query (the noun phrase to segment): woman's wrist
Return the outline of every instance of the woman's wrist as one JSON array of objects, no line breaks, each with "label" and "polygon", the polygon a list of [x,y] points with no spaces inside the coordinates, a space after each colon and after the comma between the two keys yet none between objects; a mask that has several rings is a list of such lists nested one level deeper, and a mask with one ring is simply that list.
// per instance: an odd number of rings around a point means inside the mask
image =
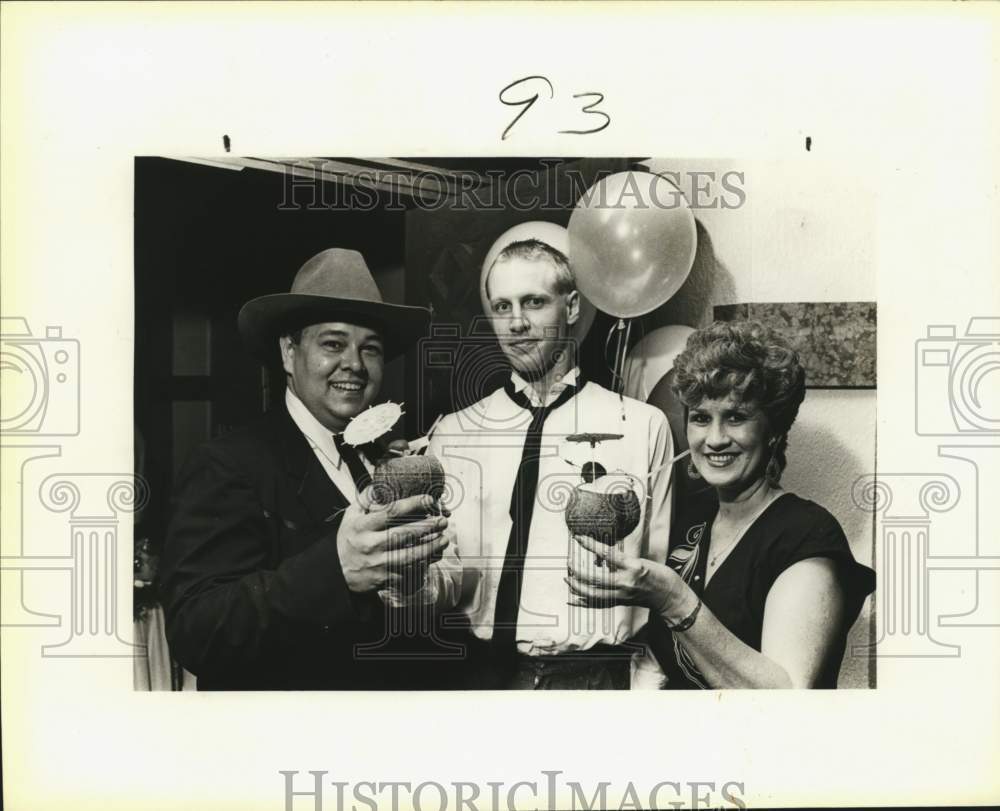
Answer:
[{"label": "woman's wrist", "polygon": [[680,580],[678,586],[661,606],[658,613],[661,618],[668,627],[680,626],[695,615],[701,604],[701,599],[687,584]]}]

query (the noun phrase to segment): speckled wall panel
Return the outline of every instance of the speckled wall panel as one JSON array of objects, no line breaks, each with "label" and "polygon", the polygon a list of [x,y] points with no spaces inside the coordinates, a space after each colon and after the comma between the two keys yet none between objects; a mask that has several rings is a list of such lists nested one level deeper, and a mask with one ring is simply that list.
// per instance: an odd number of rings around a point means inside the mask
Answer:
[{"label": "speckled wall panel", "polygon": [[755,319],[770,325],[786,337],[799,353],[807,373],[807,386],[811,388],[874,388],[876,384],[876,302],[826,302],[820,303],[751,303],[714,306],[714,318],[725,321]]}]

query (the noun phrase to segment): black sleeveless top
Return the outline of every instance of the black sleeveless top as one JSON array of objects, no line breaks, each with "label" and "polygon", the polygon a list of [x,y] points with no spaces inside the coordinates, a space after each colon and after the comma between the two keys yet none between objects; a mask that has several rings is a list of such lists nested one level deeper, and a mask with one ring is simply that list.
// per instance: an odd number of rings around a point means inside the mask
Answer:
[{"label": "black sleeveless top", "polygon": [[[704,584],[712,525],[718,512],[718,499],[713,489],[687,494],[684,507],[675,514],[666,563],[681,576],[725,627],[750,647],[760,650],[766,597],[778,575],[800,560],[817,557],[828,558],[835,561],[838,579],[846,598],[846,622],[844,634],[857,617],[864,600],[875,588],[875,572],[854,560],[843,531],[836,519],[820,505],[790,493],[782,494],[758,516],[720,565],[706,588]],[[668,677],[667,689],[710,688],[690,657],[659,618],[651,618],[648,629],[650,646]],[[818,687],[835,687],[843,649],[832,660]]]}]

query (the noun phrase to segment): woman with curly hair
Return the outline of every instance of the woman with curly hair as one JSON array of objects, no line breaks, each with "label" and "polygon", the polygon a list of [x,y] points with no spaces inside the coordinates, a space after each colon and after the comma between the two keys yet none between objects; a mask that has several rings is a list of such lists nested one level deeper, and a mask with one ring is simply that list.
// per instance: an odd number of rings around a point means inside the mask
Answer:
[{"label": "woman with curly hair", "polygon": [[805,373],[795,352],[774,332],[758,322],[715,323],[692,334],[674,366],[673,390],[684,406],[691,475],[708,486],[676,508],[666,565],[631,557],[582,536],[575,540],[611,565],[587,570],[571,569],[567,581],[575,604],[594,608],[620,604],[642,605],[650,609],[649,640],[674,689],[717,688],[835,687],[849,629],[874,586],[874,572],[855,561],[839,522],[822,506],[784,490],[779,483],[786,461],[788,434],[805,394]]}]

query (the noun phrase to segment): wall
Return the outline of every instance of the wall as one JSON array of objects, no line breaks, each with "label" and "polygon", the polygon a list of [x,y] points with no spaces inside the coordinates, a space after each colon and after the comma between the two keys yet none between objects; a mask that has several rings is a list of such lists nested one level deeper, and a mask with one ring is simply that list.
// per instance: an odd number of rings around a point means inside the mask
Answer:
[{"label": "wall", "polygon": [[[699,247],[689,283],[645,325],[647,330],[668,322],[700,326],[710,322],[713,305],[746,302],[876,301],[874,197],[862,178],[830,170],[804,149],[800,157],[782,161],[652,160],[643,162],[654,172],[678,173],[687,198],[694,203],[692,172],[712,172],[716,181],[704,176],[696,182],[714,193],[700,195],[699,202],[717,201],[716,207],[697,208]],[[790,436],[789,463],[783,482],[787,488],[822,504],[834,514],[844,528],[856,559],[873,566],[873,527],[870,516],[854,506],[850,492],[855,479],[875,469],[876,390],[870,389],[839,390],[810,389]],[[873,642],[871,598],[851,632],[840,681],[842,687],[874,686],[874,660],[864,654],[851,656],[852,647]],[[745,203],[739,208],[722,208],[721,201],[736,202],[738,196],[722,193],[720,182],[726,172],[742,172]],[[730,186],[740,183],[731,175]]]},{"label": "wall", "polygon": [[[299,266],[321,250],[335,245],[361,251],[388,301],[404,302],[403,212],[379,209],[373,211],[280,209],[286,193],[282,175],[248,169],[237,172],[170,159],[144,157],[135,160],[135,325],[141,339],[135,342],[134,413],[136,427],[144,436],[153,494],[150,515],[165,515],[175,473],[193,446],[252,420],[284,397],[285,379],[275,350],[264,366],[248,352],[238,332],[236,315],[243,303],[259,295],[287,290]],[[404,400],[404,359],[390,362],[383,394],[397,402]],[[319,189],[306,187],[296,199],[302,205],[322,197]],[[154,536],[162,539],[165,529],[161,526]]]}]

